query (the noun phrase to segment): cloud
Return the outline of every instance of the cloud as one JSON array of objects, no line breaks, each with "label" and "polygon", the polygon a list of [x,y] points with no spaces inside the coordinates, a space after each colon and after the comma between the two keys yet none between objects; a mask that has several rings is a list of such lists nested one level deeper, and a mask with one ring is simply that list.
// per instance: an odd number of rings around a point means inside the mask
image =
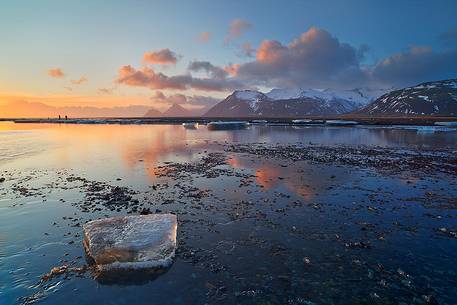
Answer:
[{"label": "cloud", "polygon": [[57,78],[64,78],[65,76],[64,72],[59,68],[52,68],[47,71],[47,73],[50,77]]},{"label": "cloud", "polygon": [[185,95],[181,94],[173,94],[167,98],[167,101],[172,104],[183,104],[187,103],[187,97]]},{"label": "cloud", "polygon": [[143,58],[144,63],[157,64],[164,65],[175,64],[177,63],[178,57],[174,52],[167,48],[166,49],[162,49],[157,51],[144,53]]},{"label": "cloud", "polygon": [[201,43],[205,43],[209,42],[209,39],[210,41],[212,35],[210,34],[212,33],[205,31],[207,32],[201,32],[198,37],[197,40]]},{"label": "cloud", "polygon": [[238,70],[241,65],[242,64],[229,64],[229,65],[224,67],[224,70],[229,74],[232,76],[236,76]]},{"label": "cloud", "polygon": [[228,75],[228,73],[222,68],[215,66],[209,62],[207,61],[194,61],[189,64],[188,69],[190,71],[198,72],[200,71],[204,71],[208,73],[212,78],[219,79],[225,79]]},{"label": "cloud", "polygon": [[[457,77],[457,49],[452,47],[436,51],[429,47],[413,47],[405,51],[391,55],[371,65],[362,65],[366,53],[371,49],[366,45],[362,45],[358,48],[346,43],[341,42],[324,29],[311,28],[286,45],[276,40],[264,40],[257,49],[255,55],[255,60],[240,64],[232,64],[224,69],[236,79],[252,85],[272,87],[313,87],[322,88],[331,87],[336,88],[340,87],[351,88],[359,86],[394,86],[398,87],[412,85],[422,82]],[[455,33],[457,38],[457,32],[448,31],[446,35],[449,42]]]},{"label": "cloud", "polygon": [[370,49],[366,44],[357,47],[341,41],[325,30],[313,27],[286,44],[276,40],[263,40],[255,51],[249,43],[241,45],[247,55],[256,56],[243,63],[231,63],[224,67],[213,64],[209,61],[201,60],[190,62],[185,72],[175,75],[168,75],[147,66],[138,69],[128,65],[121,67],[118,72],[116,83],[129,86],[149,88],[155,90],[166,90],[185,91],[190,89],[203,91],[224,92],[248,88],[252,89],[263,87],[348,88],[364,86],[376,87],[385,86],[406,86],[426,81],[456,77],[457,65],[457,48],[449,48],[436,51],[429,47],[413,47],[405,51],[391,55],[370,65],[363,62]]},{"label": "cloud", "polygon": [[263,40],[256,52],[256,59],[238,66],[234,72],[239,78],[250,82],[254,81],[267,86],[315,86],[319,87],[331,85],[341,86],[349,82],[353,84],[363,82],[365,77],[364,72],[360,67],[358,50],[349,44],[342,43],[328,32],[317,28],[311,28],[292,41],[289,45],[284,45],[280,42],[275,40]]},{"label": "cloud", "polygon": [[178,89],[182,90],[186,89],[186,84],[189,80],[188,81],[189,76],[177,77],[169,77],[162,73],[157,73],[152,69],[144,66],[141,70],[137,70],[131,66],[127,65],[120,68],[118,72],[118,76],[116,82],[122,84],[130,86],[141,87],[147,87],[151,89]]},{"label": "cloud", "polygon": [[83,77],[80,78],[76,80],[71,80],[71,83],[77,85],[79,85],[83,83],[88,81],[88,79],[87,78],[83,76]]},{"label": "cloud", "polygon": [[251,43],[247,42],[241,46],[242,54],[243,56],[250,57],[254,57],[256,50],[253,48],[252,47]]},{"label": "cloud", "polygon": [[453,28],[452,28],[445,32],[440,34],[438,38],[444,45],[449,46],[457,46],[457,27]]},{"label": "cloud", "polygon": [[156,91],[154,95],[149,99],[153,102],[159,104],[165,104],[169,105],[173,104],[177,104],[190,106],[195,108],[199,108],[211,106],[215,104],[221,100],[219,99],[208,96],[194,95],[174,94],[170,95],[167,97],[164,93],[160,91]]},{"label": "cloud", "polygon": [[366,45],[367,44],[363,44],[358,48],[357,52],[357,56],[360,61],[364,60],[366,56],[366,53],[370,52],[371,50],[370,46]]},{"label": "cloud", "polygon": [[98,93],[103,94],[112,94],[115,89],[116,88],[98,88]]},{"label": "cloud", "polygon": [[155,91],[154,95],[150,98],[153,99],[165,100],[166,98],[166,97],[163,93],[162,91]]},{"label": "cloud", "polygon": [[246,31],[252,27],[252,25],[248,22],[241,19],[235,19],[231,21],[225,41],[229,42],[243,35]]},{"label": "cloud", "polygon": [[220,99],[208,96],[205,96],[195,95],[193,96],[187,97],[188,103],[195,105],[207,107],[212,106],[221,101],[220,100]]},{"label": "cloud", "polygon": [[377,63],[372,70],[372,74],[375,79],[384,83],[400,85],[409,85],[427,81],[457,77],[457,49],[449,49],[437,52],[433,51],[431,47],[413,47],[408,50],[400,53],[394,54]]},{"label": "cloud", "polygon": [[190,73],[172,76],[168,76],[160,72],[155,72],[152,68],[144,67],[140,69],[136,69],[129,65],[124,66],[119,69],[116,83],[137,87],[144,87],[152,89],[167,89],[182,90],[193,89],[207,91],[229,91],[244,87],[241,83],[234,79],[222,77],[219,77],[214,66],[214,70],[211,70],[211,64],[205,68],[202,67],[206,65],[197,64],[195,69],[203,69],[208,72],[210,77],[202,78],[193,77]]}]

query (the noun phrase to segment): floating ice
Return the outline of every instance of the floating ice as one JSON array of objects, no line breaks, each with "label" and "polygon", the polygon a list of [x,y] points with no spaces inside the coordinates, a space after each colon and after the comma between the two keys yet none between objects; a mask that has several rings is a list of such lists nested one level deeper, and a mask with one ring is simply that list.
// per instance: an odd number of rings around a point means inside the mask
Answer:
[{"label": "floating ice", "polygon": [[457,127],[457,121],[448,121],[446,122],[435,122],[434,124],[438,126],[456,127]]},{"label": "floating ice", "polygon": [[359,123],[355,121],[337,120],[327,120],[325,123],[328,125],[342,126],[347,125],[356,125]]},{"label": "floating ice", "polygon": [[175,254],[176,242],[177,219],[175,214],[151,214],[149,215],[142,215],[121,217],[117,217],[95,220],[87,223],[83,226],[84,232],[84,245],[86,252],[90,258],[92,258],[99,269],[112,269],[121,268],[134,269],[143,268],[166,267],[170,265]]},{"label": "floating ice", "polygon": [[207,124],[207,128],[210,130],[219,130],[238,129],[243,129],[249,126],[249,123],[245,121],[215,121]]}]

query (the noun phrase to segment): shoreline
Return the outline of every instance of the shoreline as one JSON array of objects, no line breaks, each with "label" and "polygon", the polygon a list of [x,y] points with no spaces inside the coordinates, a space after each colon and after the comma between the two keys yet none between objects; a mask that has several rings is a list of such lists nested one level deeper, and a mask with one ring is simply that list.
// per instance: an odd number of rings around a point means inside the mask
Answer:
[{"label": "shoreline", "polygon": [[[336,121],[347,122],[352,121],[357,123],[356,125],[390,126],[395,125],[426,126],[437,126],[437,123],[443,122],[450,123],[457,128],[457,117],[436,117],[432,116],[394,117],[387,116],[383,117],[375,117],[347,115],[336,115],[332,116],[316,116],[277,118],[261,117],[241,117],[237,118],[227,117],[170,117],[154,118],[136,117],[114,118],[80,118],[62,119],[40,118],[0,118],[0,121],[10,121],[21,124],[33,123],[38,124],[179,124],[191,122],[205,124],[214,121],[245,121],[254,124],[307,125],[322,125],[327,126],[326,122],[331,121]],[[293,122],[296,120],[308,121],[310,122]]]}]

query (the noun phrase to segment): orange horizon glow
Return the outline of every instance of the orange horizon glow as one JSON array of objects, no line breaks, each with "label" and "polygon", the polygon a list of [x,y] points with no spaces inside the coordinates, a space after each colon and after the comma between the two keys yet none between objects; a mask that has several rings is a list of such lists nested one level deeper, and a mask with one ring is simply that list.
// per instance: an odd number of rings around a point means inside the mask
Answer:
[{"label": "orange horizon glow", "polygon": [[[149,109],[153,108],[162,112],[166,111],[171,105],[165,100],[152,100],[149,95],[108,95],[104,94],[96,95],[67,95],[61,94],[39,95],[23,92],[0,92],[0,118],[32,118],[53,117],[59,114],[66,115],[71,107],[71,117],[92,117],[87,115],[87,107],[99,108],[100,110],[107,109],[123,108],[140,106]],[[188,105],[182,104],[183,107],[190,110],[201,109],[193,105]],[[126,112],[124,116],[132,116],[132,112]],[[137,115],[142,116],[145,113]],[[97,116],[95,112],[94,117]]]},{"label": "orange horizon glow", "polygon": [[[134,104],[150,106],[149,96],[139,95],[124,96],[116,95],[69,95],[59,94],[39,95],[23,92],[0,92],[0,104],[4,105],[13,102],[20,101],[24,101],[38,103],[42,103],[50,106],[61,107],[87,106],[96,107],[116,107],[132,105]],[[125,103],[127,99],[129,103]]]}]

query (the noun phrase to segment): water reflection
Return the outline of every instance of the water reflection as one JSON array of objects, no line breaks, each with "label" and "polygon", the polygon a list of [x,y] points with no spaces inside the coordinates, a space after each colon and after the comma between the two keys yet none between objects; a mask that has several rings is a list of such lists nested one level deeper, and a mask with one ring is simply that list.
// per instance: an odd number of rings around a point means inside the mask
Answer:
[{"label": "water reflection", "polygon": [[[0,157],[0,174],[10,172],[5,185],[14,185],[20,178],[19,188],[39,188],[36,197],[18,196],[13,189],[0,184],[0,192],[10,199],[0,205],[0,279],[0,300],[13,305],[19,297],[30,295],[45,304],[90,304],[112,302],[119,304],[145,304],[155,299],[164,304],[264,304],[268,303],[283,304],[335,304],[342,300],[356,300],[358,304],[369,303],[369,294],[376,291],[383,297],[380,302],[395,300],[410,303],[403,295],[420,296],[424,287],[437,287],[445,297],[443,304],[455,300],[452,277],[455,272],[454,248],[452,242],[439,228],[454,230],[455,209],[448,207],[433,210],[423,205],[442,204],[456,197],[455,180],[438,176],[414,178],[405,173],[399,177],[379,176],[374,172],[348,167],[337,167],[327,164],[293,163],[283,159],[270,160],[266,157],[229,153],[226,167],[240,169],[234,177],[230,171],[218,177],[188,177],[177,187],[162,177],[169,186],[151,191],[151,180],[156,178],[150,169],[169,161],[188,162],[222,148],[212,142],[233,144],[254,142],[283,143],[403,146],[414,145],[435,148],[446,146],[457,148],[456,133],[419,134],[415,131],[372,128],[296,128],[281,126],[253,126],[245,130],[210,132],[203,126],[197,130],[188,130],[178,125],[15,125],[11,123],[0,123],[0,147],[8,158]],[[87,184],[74,189],[67,178],[74,174],[88,179],[139,190],[138,199],[153,211],[175,212],[180,214],[179,255],[171,268],[164,273],[148,272],[120,277],[116,274],[95,274],[98,286],[89,275],[75,278],[59,278],[57,282],[47,283],[36,293],[38,280],[54,266],[75,261],[76,267],[82,265],[81,227],[74,225],[74,219],[81,223],[95,218],[125,214],[124,210],[118,212],[105,209],[92,213],[82,212],[76,203],[86,201]],[[213,194],[208,197],[181,197],[191,186]],[[399,267],[410,274],[414,286],[404,286],[405,279],[398,274]],[[367,239],[374,246],[370,249],[347,248]],[[375,271],[372,266],[384,266],[372,280],[366,277]],[[378,284],[381,279],[393,284],[385,287]],[[226,291],[230,299],[217,299]],[[415,281],[426,276],[430,282]],[[257,294],[257,299],[249,298],[252,293]]]},{"label": "water reflection", "polygon": [[[40,124],[16,124],[9,122],[0,122],[0,136],[1,148],[0,165],[14,161],[11,165],[15,167],[31,166],[38,164],[51,167],[72,168],[84,168],[90,171],[97,171],[131,174],[136,171],[142,171],[148,179],[154,179],[152,168],[162,161],[178,161],[187,162],[195,159],[197,151],[208,149],[214,141],[222,143],[249,143],[253,142],[280,143],[293,143],[331,145],[339,144],[350,145],[401,146],[413,146],[434,148],[457,147],[457,132],[418,133],[414,130],[407,129],[373,128],[358,127],[352,128],[325,127],[253,126],[245,130],[217,131],[210,131],[204,126],[195,130],[186,129],[179,125],[102,125]],[[279,176],[271,169],[259,171],[259,176]],[[264,180],[264,188],[276,182]]]},{"label": "water reflection", "polygon": [[321,168],[300,163],[300,169],[292,169],[295,164],[286,164],[285,161],[280,164],[272,162],[265,162],[265,160],[257,160],[253,163],[250,159],[237,156],[233,156],[226,162],[231,166],[238,169],[242,168],[246,169],[250,169],[254,172],[256,184],[266,191],[285,187],[286,191],[294,194],[306,201],[312,200],[316,195],[319,190],[325,190],[331,187],[343,185],[345,181],[341,179],[342,175],[334,175],[341,174],[343,170],[339,168],[332,168],[332,172],[329,172],[328,168]]}]

